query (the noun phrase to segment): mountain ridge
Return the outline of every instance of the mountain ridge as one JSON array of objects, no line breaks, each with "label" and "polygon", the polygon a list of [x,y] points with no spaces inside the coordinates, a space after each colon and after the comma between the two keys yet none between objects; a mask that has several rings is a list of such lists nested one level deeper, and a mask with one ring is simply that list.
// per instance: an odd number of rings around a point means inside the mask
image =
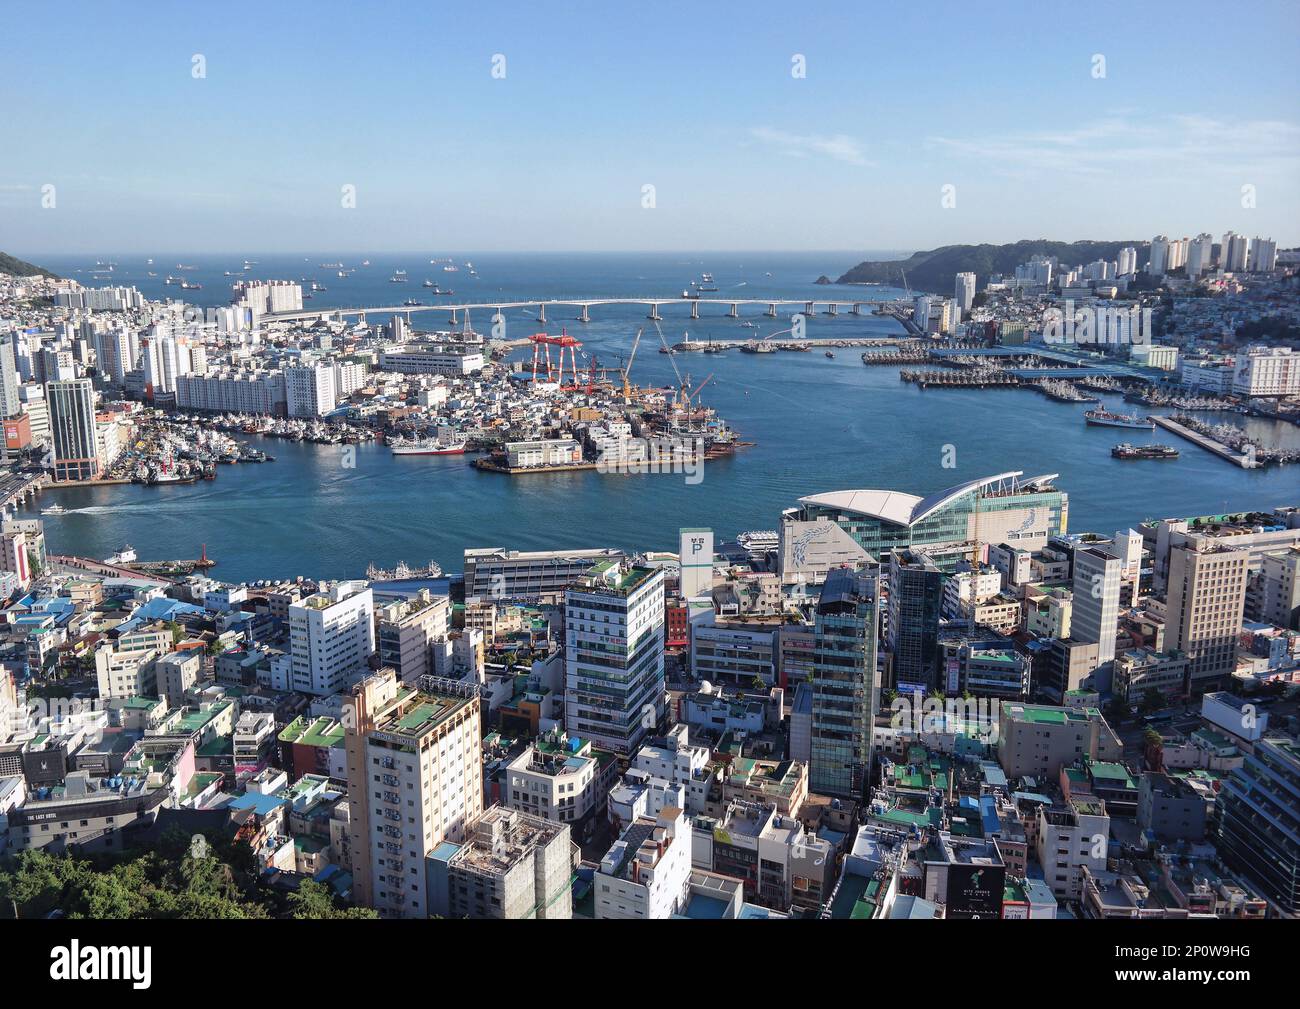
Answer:
[{"label": "mountain ridge", "polygon": [[990,274],[1013,274],[1015,267],[1027,261],[1034,255],[1055,256],[1072,266],[1101,259],[1114,260],[1121,248],[1132,246],[1138,251],[1138,263],[1143,262],[1150,243],[1130,240],[1118,241],[1085,240],[1066,242],[1043,239],[1026,239],[1007,244],[951,245],[915,253],[905,260],[864,261],[851,268],[836,280],[836,284],[862,284],[873,283],[904,287],[904,278],[911,289],[931,293],[951,294],[957,272],[975,272],[978,286],[987,283]]}]

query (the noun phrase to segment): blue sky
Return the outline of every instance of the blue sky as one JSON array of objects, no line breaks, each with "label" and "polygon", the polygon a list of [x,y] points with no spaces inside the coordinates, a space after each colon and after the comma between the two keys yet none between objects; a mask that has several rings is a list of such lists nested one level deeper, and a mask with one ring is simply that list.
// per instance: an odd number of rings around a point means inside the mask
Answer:
[{"label": "blue sky", "polygon": [[[751,4],[483,2],[451,5],[355,3],[183,5],[103,2],[58,4],[58,24],[0,34],[0,250],[28,256],[57,252],[424,250],[897,249],[1032,237],[1109,239],[1238,231],[1300,242],[1300,4],[1093,3],[1057,14],[1045,3]],[[355,185],[356,208],[341,207],[342,186]],[[194,53],[206,59],[206,78],[191,76]],[[806,58],[806,78],[791,76],[794,55]],[[494,54],[505,55],[505,78],[491,75]],[[955,207],[941,206],[943,186],[954,186]],[[54,208],[40,207],[46,185],[54,185]],[[1254,186],[1255,207],[1242,207],[1244,185]],[[645,185],[654,185],[654,208],[642,207]],[[1105,77],[1094,77],[1095,53],[1105,57]],[[9,24],[25,15],[9,0]]]}]

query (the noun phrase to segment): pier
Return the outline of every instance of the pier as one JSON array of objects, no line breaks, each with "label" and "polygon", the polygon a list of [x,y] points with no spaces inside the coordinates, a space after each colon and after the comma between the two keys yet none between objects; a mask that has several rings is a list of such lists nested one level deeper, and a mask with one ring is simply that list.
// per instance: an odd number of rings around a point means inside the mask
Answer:
[{"label": "pier", "polygon": [[1224,444],[1190,429],[1167,417],[1151,415],[1147,418],[1162,428],[1172,432],[1206,450],[1244,469],[1250,469],[1259,467],[1253,452],[1238,452]]}]

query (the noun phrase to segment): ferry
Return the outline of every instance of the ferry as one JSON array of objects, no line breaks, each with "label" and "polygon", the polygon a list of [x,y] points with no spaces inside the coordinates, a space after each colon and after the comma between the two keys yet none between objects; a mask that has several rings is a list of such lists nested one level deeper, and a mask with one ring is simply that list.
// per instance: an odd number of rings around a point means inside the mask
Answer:
[{"label": "ferry", "polygon": [[441,442],[436,439],[411,440],[400,438],[389,442],[392,455],[460,455],[466,452],[466,441],[461,439],[448,443]]},{"label": "ferry", "polygon": [[1084,412],[1085,421],[1088,425],[1117,427],[1133,429],[1154,430],[1155,426],[1153,422],[1135,415],[1116,414],[1100,408]]},{"label": "ferry", "polygon": [[44,515],[59,515],[64,514],[67,510],[65,507],[57,503],[52,503],[52,504],[42,509],[41,514]]},{"label": "ferry", "polygon": [[1173,446],[1156,444],[1137,446],[1127,443],[1122,443],[1113,447],[1111,453],[1113,457],[1126,460],[1143,459],[1175,459],[1179,457],[1179,450]]}]

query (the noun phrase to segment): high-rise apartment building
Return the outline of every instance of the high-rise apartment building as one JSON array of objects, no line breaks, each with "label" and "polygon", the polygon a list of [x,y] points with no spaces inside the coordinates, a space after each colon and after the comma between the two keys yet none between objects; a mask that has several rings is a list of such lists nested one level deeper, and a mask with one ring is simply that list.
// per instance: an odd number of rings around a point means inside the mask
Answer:
[{"label": "high-rise apartment building", "polygon": [[1300,793],[1300,747],[1293,738],[1264,738],[1255,745],[1254,752],[1224,781],[1219,796],[1219,849],[1225,861],[1259,887],[1263,896],[1288,917],[1300,915],[1300,819],[1296,798]]},{"label": "high-rise apartment building", "polygon": [[964,313],[969,312],[972,306],[976,287],[976,274],[972,272],[961,272],[956,274],[954,299],[960,312]]},{"label": "high-rise apartment building", "polygon": [[356,901],[389,917],[426,918],[431,912],[428,859],[444,841],[459,842],[483,811],[480,702],[477,685],[425,677],[416,690],[398,684],[392,670],[381,670],[358,683],[352,690],[346,737],[351,850]]},{"label": "high-rise apartment building", "polygon": [[434,641],[445,639],[450,631],[450,601],[447,596],[431,594],[428,590],[421,590],[415,597],[386,605],[377,610],[377,646],[380,665],[393,668],[402,682],[411,683],[421,676],[434,671],[430,658],[430,646]]}]

